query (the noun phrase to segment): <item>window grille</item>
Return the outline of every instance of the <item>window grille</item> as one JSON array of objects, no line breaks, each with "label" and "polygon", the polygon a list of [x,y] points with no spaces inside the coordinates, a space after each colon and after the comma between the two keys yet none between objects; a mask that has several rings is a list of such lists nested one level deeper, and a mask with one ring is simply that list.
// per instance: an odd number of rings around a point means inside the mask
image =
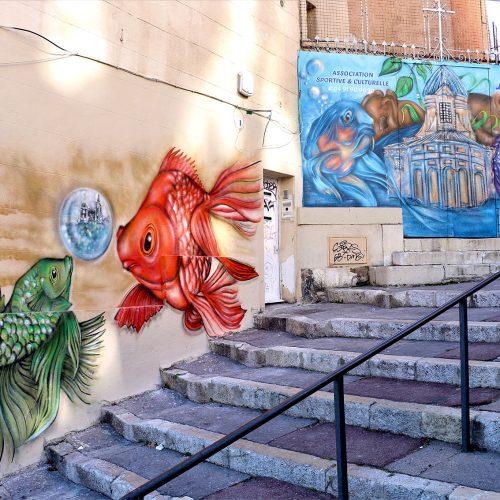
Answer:
[{"label": "window grille", "polygon": [[439,105],[439,115],[441,123],[452,124],[453,120],[452,119],[452,113],[451,104],[446,102],[440,102]]}]

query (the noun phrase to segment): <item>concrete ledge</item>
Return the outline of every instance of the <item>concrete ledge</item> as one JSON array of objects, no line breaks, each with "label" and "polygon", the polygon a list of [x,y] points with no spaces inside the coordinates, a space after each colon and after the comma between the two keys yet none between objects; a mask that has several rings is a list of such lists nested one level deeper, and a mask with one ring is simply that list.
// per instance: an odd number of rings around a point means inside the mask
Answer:
[{"label": "concrete ledge", "polygon": [[315,302],[327,300],[328,290],[336,288],[341,288],[360,285],[368,283],[368,266],[348,267],[321,268],[319,269],[301,269],[301,285],[302,297],[305,302],[310,301]]},{"label": "concrete ledge", "polygon": [[[270,477],[293,484],[336,495],[337,491],[336,461],[326,460],[303,453],[277,448],[269,445],[240,440],[207,460],[220,466],[224,465],[234,470],[251,475]],[[449,483],[421,478],[399,473],[392,473],[370,467],[348,464],[349,494],[352,499],[381,498],[387,499],[418,498],[447,499],[456,493],[457,500],[471,489]],[[128,434],[133,434],[137,440],[150,439],[154,436],[155,440],[168,448],[181,453],[193,455],[224,436],[223,435],[191,426],[162,420],[148,420],[130,423],[126,419],[126,415],[112,415],[111,420],[122,428],[127,428]],[[491,492],[473,490],[478,494],[485,494],[481,498],[486,500]]]},{"label": "concrete ledge", "polygon": [[465,238],[412,238],[410,239],[404,239],[404,250],[412,252],[431,251],[457,251],[461,252],[468,251],[479,251],[483,250],[496,251],[500,251],[500,238],[469,239]]},{"label": "concrete ledge", "polygon": [[[461,291],[441,290],[431,290],[423,288],[396,290],[387,291],[382,289],[360,288],[338,288],[327,290],[327,297],[329,302],[352,304],[366,304],[386,308],[409,307],[439,307],[458,296]],[[468,298],[468,307],[474,308],[491,307],[500,307],[500,291],[496,290],[482,290]]]},{"label": "concrete ledge", "polygon": [[445,251],[407,252],[393,252],[392,257],[392,261],[394,265],[402,266],[415,265],[453,265],[498,264],[500,261],[500,251]]},{"label": "concrete ledge", "polygon": [[[285,331],[293,335],[309,338],[332,337],[366,338],[377,339],[386,339],[398,333],[404,328],[412,324],[411,320],[388,320],[368,318],[360,319],[339,317],[327,320],[315,320],[305,316],[297,316],[286,314],[280,315],[260,314],[254,318],[255,327],[260,329]],[[433,340],[459,342],[460,338],[459,325],[458,321],[434,321],[422,327],[408,336],[407,340]],[[500,326],[498,322],[483,322],[469,321],[469,342],[500,342]]]},{"label": "concrete ledge", "polygon": [[[244,342],[238,342],[222,339],[212,339],[209,344],[210,350],[214,353],[224,356],[251,367],[259,367],[270,366],[286,368],[297,368],[325,373],[330,373],[358,357],[361,353],[357,352],[337,351],[285,346],[263,347],[256,347]],[[402,356],[378,354],[349,373],[353,375],[368,376],[376,376],[397,379],[442,383],[460,385],[460,361],[455,359],[448,359]],[[500,363],[495,362],[471,361],[469,370],[470,378],[470,387],[500,388]]]},{"label": "concrete ledge", "polygon": [[[461,443],[461,418],[460,409],[413,403],[404,403],[380,399],[346,395],[345,400],[346,423],[373,430],[386,431],[416,437],[432,438],[453,443]],[[165,386],[178,392],[196,402],[214,402],[236,406],[263,410],[268,409],[300,391],[296,388],[220,376],[207,378],[176,369],[165,369],[161,371],[162,380]],[[328,422],[334,421],[333,393],[319,391],[286,412],[290,416],[306,418],[314,418]],[[492,451],[500,452],[500,440],[494,437],[500,428],[498,413],[471,411],[471,420],[475,429],[473,441],[477,445]]]},{"label": "concrete ledge", "polygon": [[297,210],[297,219],[298,225],[360,225],[383,224],[402,224],[402,208],[382,208],[378,207],[370,208],[357,207],[349,208],[317,207],[299,207]]},{"label": "concrete ledge", "polygon": [[470,281],[478,280],[496,272],[498,266],[491,264],[435,265],[375,266],[369,268],[370,283],[379,286],[405,286],[428,285],[436,285],[448,283]]},{"label": "concrete ledge", "polygon": [[440,265],[431,265],[427,266],[378,266],[369,268],[370,283],[379,286],[401,286],[416,285],[439,284],[443,283],[445,278],[444,266]]}]

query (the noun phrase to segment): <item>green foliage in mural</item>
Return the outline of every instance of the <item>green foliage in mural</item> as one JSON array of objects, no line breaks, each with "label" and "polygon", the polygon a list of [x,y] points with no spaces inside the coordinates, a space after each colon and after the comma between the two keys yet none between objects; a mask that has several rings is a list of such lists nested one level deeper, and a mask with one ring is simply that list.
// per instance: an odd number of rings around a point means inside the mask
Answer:
[{"label": "green foliage in mural", "polygon": [[416,67],[417,72],[420,77],[425,81],[427,79],[428,71],[425,65],[423,64],[417,64]]},{"label": "green foliage in mural", "polygon": [[478,87],[483,83],[486,83],[489,90],[491,83],[489,79],[485,78],[477,79],[475,75],[471,72],[468,72],[458,77],[462,80],[469,83],[469,87],[467,89],[468,92],[471,92]]},{"label": "green foliage in mural", "polygon": [[474,130],[476,130],[484,125],[489,119],[493,117],[495,120],[495,126],[492,128],[496,128],[498,125],[498,118],[494,115],[490,115],[484,110],[482,110],[474,119],[472,122],[472,126]]},{"label": "green foliage in mural", "polygon": [[413,88],[413,82],[412,78],[407,76],[404,76],[399,78],[396,86],[396,90],[395,92],[398,98],[401,98],[409,94]]},{"label": "green foliage in mural", "polygon": [[64,259],[41,259],[16,282],[10,301],[6,306],[2,296],[0,319],[0,458],[8,442],[12,448],[12,452],[27,441],[36,437],[51,425],[56,417],[59,407],[61,388],[73,402],[76,398],[86,403],[96,364],[96,359],[101,348],[104,320],[103,313],[87,321],[79,323],[74,313],[68,310],[71,306],[69,299],[72,270],[71,256]]},{"label": "green foliage in mural", "polygon": [[384,62],[382,66],[382,68],[378,76],[382,76],[391,74],[396,73],[400,71],[402,67],[402,60],[398,58],[392,57],[388,57]]},{"label": "green foliage in mural", "polygon": [[402,119],[402,124],[407,123],[406,116],[406,111],[408,111],[409,116],[411,120],[411,122],[416,123],[421,123],[421,120],[419,116],[414,107],[409,104],[406,104],[401,107]]}]

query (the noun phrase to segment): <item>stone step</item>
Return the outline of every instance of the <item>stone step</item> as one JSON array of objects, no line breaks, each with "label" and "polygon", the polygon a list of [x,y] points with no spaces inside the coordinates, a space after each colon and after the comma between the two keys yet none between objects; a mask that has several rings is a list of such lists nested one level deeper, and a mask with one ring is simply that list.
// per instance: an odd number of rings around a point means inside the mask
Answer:
[{"label": "stone step", "polygon": [[[367,286],[350,288],[340,288],[328,290],[327,297],[330,302],[350,304],[364,304],[387,308],[410,307],[439,307],[452,300],[472,287],[473,283],[461,283],[436,286],[406,287],[408,288],[398,287],[380,288]],[[475,308],[485,307],[490,308],[500,307],[500,284],[497,280],[467,299],[468,307]]]},{"label": "stone step", "polygon": [[[460,391],[458,386],[410,381],[396,381],[379,377],[365,378],[345,376],[346,424],[367,429],[395,433],[417,438],[429,438],[459,444],[461,439]],[[192,361],[182,362],[161,371],[163,383],[166,387],[177,391],[195,402],[215,402],[235,406],[257,409],[267,409],[295,394],[302,388],[321,379],[325,374],[310,371],[288,368],[249,368],[223,357],[209,354]],[[472,411],[473,443],[482,449],[499,452],[500,413],[499,409],[500,391],[496,389],[470,389]],[[316,393],[301,403],[287,411],[287,415],[304,418],[315,418],[324,422],[332,422],[334,418],[333,394],[325,389]]]},{"label": "stone step", "polygon": [[[248,330],[225,338],[212,339],[209,344],[211,352],[226,357],[250,367],[262,367],[299,368],[329,374],[380,343],[376,340],[345,339],[341,338],[307,339],[298,338],[287,333],[256,330]],[[460,385],[460,356],[459,345],[455,343],[424,341],[401,341],[381,354],[377,355],[350,372],[352,375],[381,377],[397,379]],[[469,365],[470,387],[479,387],[500,389],[500,344],[487,343],[485,344],[471,344],[469,352],[470,360]]]},{"label": "stone step", "polygon": [[408,238],[404,240],[404,250],[410,252],[433,251],[456,251],[460,252],[475,251],[500,251],[500,238],[467,239],[465,238]]},{"label": "stone step", "polygon": [[[46,452],[50,462],[65,478],[94,490],[109,498],[118,498],[186,458],[186,454],[193,454],[209,442],[199,440],[200,435],[217,436],[221,434],[163,420],[140,419],[118,406],[103,411],[106,419],[114,425],[105,423],[67,436],[62,442],[47,446]],[[280,491],[285,498],[316,498],[320,500],[334,500],[329,494],[322,495],[303,487],[297,470],[293,475],[295,486],[279,480],[256,478],[251,477],[257,472],[250,466],[222,463],[214,459],[215,464],[203,463],[145,497],[149,500],[177,500],[230,498],[235,491],[245,498],[259,498],[254,495],[258,492],[261,498],[273,498],[273,492]],[[204,408],[200,407],[198,412],[203,421]],[[248,445],[261,446],[257,441]],[[288,432],[296,430],[296,426],[290,428]],[[244,457],[239,457],[241,461],[245,461]],[[170,409],[163,406],[163,411]],[[311,421],[304,421],[304,426]],[[283,450],[282,455],[288,454]]]},{"label": "stone step", "polygon": [[437,285],[447,283],[476,281],[486,277],[500,270],[499,264],[450,264],[436,265],[407,265],[375,266],[369,268],[369,280],[370,284],[378,286],[404,286]]},{"label": "stone step", "polygon": [[392,252],[392,263],[396,266],[410,266],[433,265],[476,265],[480,264],[493,265],[498,265],[500,262],[500,251],[497,250],[493,251],[416,251]]},{"label": "stone step", "polygon": [[[434,310],[433,308],[413,307],[389,309],[360,304],[319,303],[306,305],[285,304],[266,308],[264,312],[254,317],[255,327],[260,329],[284,331],[294,335],[308,338],[335,337],[386,339],[396,334],[406,327]],[[500,312],[497,308],[484,308],[469,309],[469,342],[500,342]],[[458,317],[458,308],[454,308],[442,314],[439,320],[434,320],[411,334],[407,339],[416,340],[459,342],[460,336]]]},{"label": "stone step", "polygon": [[75,500],[79,499],[92,500],[102,500],[106,497],[81,485],[64,478],[51,466],[46,463],[35,465],[20,470],[13,474],[0,477],[0,498],[3,500],[15,500],[22,499],[39,500],[56,499]]},{"label": "stone step", "polygon": [[[348,472],[351,498],[429,498],[456,499],[478,495],[474,498],[494,498],[500,490],[500,482],[496,473],[500,464],[500,456],[495,453],[461,453],[458,447],[435,441],[427,442],[423,440],[369,431],[347,425]],[[265,476],[242,482],[205,498],[210,500],[240,498],[275,498],[267,489],[260,489],[260,495],[255,490],[256,484],[268,484],[272,481],[281,488],[276,498],[331,498],[318,492],[336,494],[335,432],[334,425],[282,417],[299,422],[294,428],[277,426],[271,431],[263,431],[267,425],[215,455],[209,461],[219,466],[227,467],[242,474]],[[118,403],[103,410],[104,419],[112,425],[117,432],[134,442],[149,442],[186,455],[192,455],[220,438],[230,430],[225,419],[230,410],[234,415],[239,411],[257,413],[253,411],[211,404],[195,404],[168,390],[150,392]],[[294,493],[307,492],[306,496],[292,496],[291,485],[307,486]],[[440,466],[444,457],[447,461],[447,467]]]},{"label": "stone step", "polygon": [[[60,472],[65,478],[98,492],[107,497],[117,500],[121,497],[185,458],[184,454],[167,450],[148,439],[139,443],[130,441],[122,436],[110,425],[102,424],[67,436],[63,442],[47,446],[46,453],[50,464]],[[146,500],[176,499],[187,500],[206,497],[216,492],[249,479],[250,476],[210,464],[203,463],[197,468],[146,496]],[[204,477],[204,481],[199,480],[200,474]]]}]

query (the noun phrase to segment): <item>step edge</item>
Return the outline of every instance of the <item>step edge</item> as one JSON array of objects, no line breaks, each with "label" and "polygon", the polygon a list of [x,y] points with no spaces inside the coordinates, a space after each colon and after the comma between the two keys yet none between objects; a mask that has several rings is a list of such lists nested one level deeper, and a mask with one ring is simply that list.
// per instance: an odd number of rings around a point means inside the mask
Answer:
[{"label": "step edge", "polygon": [[[304,453],[275,447],[268,444],[256,443],[242,438],[206,461],[243,473],[270,477],[290,483],[328,493],[337,494],[336,475],[336,461],[325,459]],[[119,428],[127,428],[128,434],[140,439],[163,438],[160,442],[168,448],[184,454],[188,453],[192,455],[221,438],[222,434],[192,426],[161,419],[140,419],[130,412],[118,415],[113,414],[112,420],[117,421]],[[456,495],[463,494],[465,488],[470,492],[472,488],[454,483],[428,479],[401,473],[393,473],[384,469],[369,466],[348,463],[348,474],[352,498],[365,498],[368,485],[373,487],[373,481],[378,482],[375,486],[379,488],[389,481],[388,487],[395,487],[394,496],[400,493],[400,487],[403,483],[408,489],[408,493],[421,489],[429,493],[429,489],[436,495],[442,495],[441,498],[452,498]],[[279,469],[288,471],[288,476],[283,475],[279,477],[269,473],[277,469],[268,465],[269,457],[280,463]],[[353,491],[353,484],[366,482],[362,496]],[[316,469],[320,474],[304,474],[304,468]],[[487,495],[496,492],[474,489],[477,494]],[[251,465],[246,464],[243,458],[245,454],[250,457]],[[320,484],[311,481],[311,475],[320,480]],[[254,464],[260,458],[263,463],[259,467]],[[292,467],[283,467],[284,462],[291,462]],[[154,428],[155,422],[159,422],[158,428]],[[309,483],[304,485],[304,477]],[[323,475],[325,481],[321,481]]]},{"label": "step edge", "polygon": [[[78,451],[74,446],[66,441],[55,444],[49,444],[44,448],[49,464],[55,467],[62,476],[75,483],[114,499],[118,499],[147,482],[146,478],[106,460],[87,456]],[[189,497],[174,497],[162,495],[155,491],[145,496],[145,500],[194,500]]]},{"label": "step edge", "polygon": [[[279,346],[258,347],[243,341],[224,339],[210,339],[209,348],[212,353],[226,357],[250,367],[263,367],[296,368],[323,373],[330,373],[365,353],[362,352],[321,349],[311,347]],[[370,376],[374,377],[379,376],[399,380],[409,380],[423,382],[430,382],[460,385],[460,360],[435,357],[394,355],[388,354],[377,354],[349,373],[353,375]],[[470,360],[469,364],[470,388],[487,388],[500,389],[500,363],[495,361]],[[323,358],[332,358],[335,362],[329,363]]]},{"label": "step edge", "polygon": [[[461,439],[461,408],[446,407],[417,403],[409,403],[351,395],[345,395],[346,411],[346,423],[374,430],[378,430],[416,437],[432,438],[452,443],[459,443]],[[221,376],[207,377],[200,377],[184,370],[173,370],[165,369],[161,371],[162,384],[197,403],[214,402],[235,406],[265,410],[298,393],[302,389]],[[470,414],[473,431],[473,442],[480,447],[488,450],[500,452],[500,442],[495,436],[500,427],[500,413],[471,409]],[[334,420],[333,394],[320,390],[286,412],[287,415],[304,418],[315,418],[321,421],[330,422]],[[394,424],[393,418],[401,419],[403,423]],[[252,396],[247,399],[243,396],[245,390]],[[216,392],[222,390],[222,396]],[[255,398],[258,393],[260,401]],[[312,400],[316,407],[312,408]]]}]

